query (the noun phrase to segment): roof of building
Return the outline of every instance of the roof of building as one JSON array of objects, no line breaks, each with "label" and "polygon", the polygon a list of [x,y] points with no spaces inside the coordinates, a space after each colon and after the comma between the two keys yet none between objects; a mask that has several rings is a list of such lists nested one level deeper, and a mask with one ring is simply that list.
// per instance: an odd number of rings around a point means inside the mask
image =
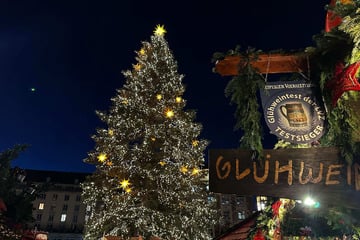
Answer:
[{"label": "roof of building", "polygon": [[84,181],[87,176],[91,175],[91,173],[75,172],[69,172],[51,171],[37,170],[27,169],[25,170],[26,176],[25,180],[27,181],[34,182],[48,182],[62,184],[78,184]]},{"label": "roof of building", "polygon": [[222,233],[221,235],[214,238],[213,240],[245,240],[247,239],[251,229],[256,225],[256,219],[260,212],[256,212],[250,216],[242,221],[229,228],[226,232]]}]

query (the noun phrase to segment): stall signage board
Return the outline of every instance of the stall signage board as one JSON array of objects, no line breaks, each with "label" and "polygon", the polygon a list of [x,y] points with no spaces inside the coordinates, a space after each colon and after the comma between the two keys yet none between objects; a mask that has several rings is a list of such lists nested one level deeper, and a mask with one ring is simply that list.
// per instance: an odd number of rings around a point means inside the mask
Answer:
[{"label": "stall signage board", "polygon": [[348,205],[356,208],[360,208],[359,204],[360,200],[360,164],[348,165],[344,164],[339,155],[339,150],[336,148],[319,147],[317,148],[287,149],[271,150],[264,150],[264,159],[260,160],[256,160],[252,159],[252,151],[233,149],[213,149],[209,150],[209,185],[210,191],[218,193],[246,195],[258,195],[296,199],[302,199],[306,196],[310,196],[323,202],[340,201],[346,201]]}]

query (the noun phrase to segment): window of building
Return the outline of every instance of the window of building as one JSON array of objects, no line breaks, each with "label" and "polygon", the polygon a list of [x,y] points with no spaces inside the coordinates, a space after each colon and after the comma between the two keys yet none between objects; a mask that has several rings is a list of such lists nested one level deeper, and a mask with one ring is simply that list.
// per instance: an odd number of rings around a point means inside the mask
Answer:
[{"label": "window of building", "polygon": [[79,211],[80,207],[80,205],[75,205],[74,207],[74,211],[77,212]]},{"label": "window of building", "polygon": [[78,202],[81,201],[81,195],[77,195],[76,198],[77,203]]},{"label": "window of building", "polygon": [[68,215],[64,214],[61,214],[61,220],[59,221],[64,222],[66,221],[66,216]]},{"label": "window of building", "polygon": [[54,205],[53,203],[50,207],[50,211],[55,211],[56,207],[55,203]]},{"label": "window of building", "polygon": [[73,223],[77,223],[78,219],[78,217],[79,216],[75,215],[73,217]]},{"label": "window of building", "polygon": [[39,221],[41,221],[42,215],[43,214],[37,214],[36,216],[36,220]]},{"label": "window of building", "polygon": [[40,199],[46,199],[46,194],[39,194],[37,198]]},{"label": "window of building", "polygon": [[46,230],[49,231],[51,231],[53,229],[53,225],[54,224],[51,223],[47,224]]},{"label": "window of building", "polygon": [[54,215],[49,215],[48,221],[51,222],[54,220]]},{"label": "window of building", "polygon": [[268,200],[267,197],[263,196],[258,196],[256,197],[257,205],[257,210],[260,211],[264,210],[267,205]]},{"label": "window of building", "polygon": [[58,196],[57,194],[53,194],[52,200],[55,201],[57,200]]},{"label": "window of building", "polygon": [[64,197],[64,201],[69,201],[70,196],[66,194]]},{"label": "window of building", "polygon": [[246,201],[245,202],[245,197],[241,196],[236,196],[236,204],[239,205],[244,205]]},{"label": "window of building", "polygon": [[221,198],[221,204],[226,205],[224,204],[229,204],[230,202],[229,196],[226,195],[222,195]]},{"label": "window of building", "polygon": [[39,203],[38,209],[41,210],[45,209],[44,208],[44,206],[45,204],[41,202],[42,203]]},{"label": "window of building", "polygon": [[228,211],[223,211],[223,215],[222,213],[225,222],[228,223],[231,221],[230,216],[230,212]]},{"label": "window of building", "polygon": [[208,196],[208,201],[209,203],[213,203],[216,202],[216,198],[213,196]]},{"label": "window of building", "polygon": [[69,205],[65,204],[63,205],[63,209],[61,210],[66,211],[67,211],[68,207],[68,206]]},{"label": "window of building", "polygon": [[238,219],[241,220],[245,219],[246,218],[245,213],[244,211],[240,211],[239,213],[238,211]]}]

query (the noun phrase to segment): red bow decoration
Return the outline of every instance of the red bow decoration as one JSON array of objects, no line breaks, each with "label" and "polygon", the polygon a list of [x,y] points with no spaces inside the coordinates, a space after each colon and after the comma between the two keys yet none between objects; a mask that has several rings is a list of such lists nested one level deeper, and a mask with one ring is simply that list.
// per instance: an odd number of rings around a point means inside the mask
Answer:
[{"label": "red bow decoration", "polygon": [[357,62],[350,65],[345,68],[343,63],[338,63],[335,68],[335,71],[334,76],[326,85],[326,87],[330,88],[332,92],[332,105],[335,106],[338,100],[344,92],[353,90],[356,91],[360,91],[360,85],[356,77],[356,75],[360,67],[360,62]]}]

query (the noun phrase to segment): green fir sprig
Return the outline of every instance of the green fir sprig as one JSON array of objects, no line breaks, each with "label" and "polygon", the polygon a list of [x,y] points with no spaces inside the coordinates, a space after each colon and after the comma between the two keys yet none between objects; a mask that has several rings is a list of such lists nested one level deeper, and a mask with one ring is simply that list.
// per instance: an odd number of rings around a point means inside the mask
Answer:
[{"label": "green fir sprig", "polygon": [[235,104],[236,106],[235,116],[237,120],[235,126],[235,130],[243,130],[243,135],[240,141],[240,148],[255,150],[260,155],[262,155],[263,146],[262,145],[262,133],[260,108],[257,95],[259,90],[264,88],[265,83],[264,79],[255,68],[252,67],[250,63],[258,58],[258,54],[262,52],[260,51],[250,48],[243,53],[239,53],[244,61],[239,68],[239,74],[235,76],[230,80],[225,89],[225,93],[226,97],[230,97],[231,104]]}]

